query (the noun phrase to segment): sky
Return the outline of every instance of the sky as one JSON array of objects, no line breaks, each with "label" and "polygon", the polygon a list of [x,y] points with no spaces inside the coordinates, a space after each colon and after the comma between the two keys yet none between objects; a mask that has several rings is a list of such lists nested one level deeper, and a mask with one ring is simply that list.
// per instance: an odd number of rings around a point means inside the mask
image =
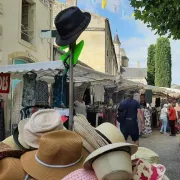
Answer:
[{"label": "sky", "polygon": [[[140,21],[133,18],[131,16],[133,12],[133,8],[130,5],[129,0],[107,0],[107,5],[105,9],[101,9],[101,0],[78,0],[78,7],[89,12],[95,13],[105,17],[109,19],[110,24],[111,28],[112,36],[117,32],[119,36],[122,48],[124,48],[129,59],[129,67],[137,67],[139,61],[142,68],[147,66],[147,49],[151,44],[155,44],[158,37],[153,31]],[[180,84],[180,63],[179,59],[180,55],[180,40],[174,41],[176,40],[170,40],[171,44],[172,66],[172,84]],[[58,0],[61,2],[65,2],[65,0]]]}]

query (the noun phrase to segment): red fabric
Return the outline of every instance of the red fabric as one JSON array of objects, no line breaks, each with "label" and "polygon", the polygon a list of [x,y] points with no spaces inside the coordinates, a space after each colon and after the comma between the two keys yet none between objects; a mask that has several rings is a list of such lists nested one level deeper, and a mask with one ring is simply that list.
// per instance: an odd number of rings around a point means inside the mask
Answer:
[{"label": "red fabric", "polygon": [[177,119],[176,114],[176,112],[174,108],[172,106],[169,110],[169,120],[176,120]]}]

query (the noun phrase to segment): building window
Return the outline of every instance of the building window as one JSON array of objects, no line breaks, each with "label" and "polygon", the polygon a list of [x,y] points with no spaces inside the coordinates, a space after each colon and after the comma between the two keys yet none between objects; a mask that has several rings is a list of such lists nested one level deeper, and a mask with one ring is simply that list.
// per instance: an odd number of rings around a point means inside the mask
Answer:
[{"label": "building window", "polygon": [[108,50],[107,52],[107,57],[108,55]]},{"label": "building window", "polygon": [[34,32],[35,16],[35,5],[33,1],[31,0],[22,0],[22,6],[21,23],[21,39],[32,44],[34,43],[34,39],[35,35]]}]

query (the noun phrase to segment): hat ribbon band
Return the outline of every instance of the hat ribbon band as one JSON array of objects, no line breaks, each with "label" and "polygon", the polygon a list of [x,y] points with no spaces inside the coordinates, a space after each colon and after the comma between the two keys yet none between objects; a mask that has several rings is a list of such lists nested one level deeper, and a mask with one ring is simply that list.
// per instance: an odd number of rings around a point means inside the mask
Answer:
[{"label": "hat ribbon band", "polygon": [[47,164],[40,160],[37,156],[37,154],[35,154],[35,160],[40,164],[46,167],[51,168],[63,168],[70,167],[78,163],[82,158],[82,156],[75,162],[72,163],[67,165],[53,165]]},{"label": "hat ribbon band", "polygon": [[107,143],[112,144],[112,143],[106,136],[96,129],[95,130]]}]

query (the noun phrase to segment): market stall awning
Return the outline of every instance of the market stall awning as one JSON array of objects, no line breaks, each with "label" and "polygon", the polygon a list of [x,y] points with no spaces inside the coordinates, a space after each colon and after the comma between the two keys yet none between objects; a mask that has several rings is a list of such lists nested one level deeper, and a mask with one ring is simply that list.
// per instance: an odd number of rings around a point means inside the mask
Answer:
[{"label": "market stall awning", "polygon": [[[0,66],[0,72],[3,73],[9,73],[11,74],[11,78],[16,79],[22,79],[23,75],[29,72],[34,72],[37,74],[37,78],[39,78],[44,79],[48,81],[52,81],[54,79],[53,77],[59,72],[64,70],[64,66],[62,61],[58,60],[60,61],[43,62],[33,63],[24,64],[12,65],[8,65]],[[104,73],[99,72],[94,70],[90,68],[85,67],[81,65],[77,64],[74,68],[74,81],[77,82],[92,81],[111,80],[116,80],[116,78],[115,76]]]}]

